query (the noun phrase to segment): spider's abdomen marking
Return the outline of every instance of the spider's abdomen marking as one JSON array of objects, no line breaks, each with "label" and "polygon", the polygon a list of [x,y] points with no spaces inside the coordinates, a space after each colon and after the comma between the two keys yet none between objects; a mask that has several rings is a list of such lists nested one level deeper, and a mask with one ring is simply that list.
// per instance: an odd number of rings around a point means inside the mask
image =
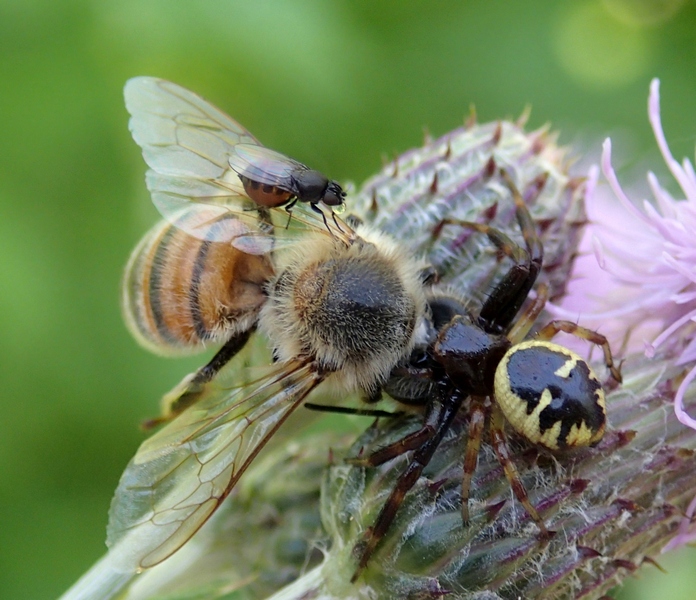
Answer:
[{"label": "spider's abdomen marking", "polygon": [[497,401],[508,420],[514,428],[532,442],[540,444],[552,450],[568,447],[593,445],[600,441],[604,434],[606,419],[605,399],[601,384],[589,365],[578,355],[566,348],[549,342],[534,340],[514,345],[503,358],[497,368],[495,378],[495,392]]}]

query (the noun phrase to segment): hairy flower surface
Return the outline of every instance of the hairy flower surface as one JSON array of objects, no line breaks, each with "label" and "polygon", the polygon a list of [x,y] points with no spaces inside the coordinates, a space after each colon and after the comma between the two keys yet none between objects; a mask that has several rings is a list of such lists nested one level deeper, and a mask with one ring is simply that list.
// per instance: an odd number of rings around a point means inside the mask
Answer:
[{"label": "hairy flower surface", "polygon": [[[677,421],[671,409],[672,381],[679,369],[638,355],[625,362],[624,384],[607,395],[611,428],[599,446],[557,454],[535,449],[520,440],[513,444],[513,458],[533,502],[556,535],[546,544],[540,541],[536,527],[514,496],[491,447],[484,447],[474,479],[470,524],[463,527],[460,510],[460,489],[467,420],[457,420],[419,482],[407,497],[391,530],[356,588],[348,586],[346,578],[354,568],[353,545],[373,519],[408,461],[404,458],[372,470],[338,464],[329,470],[322,494],[322,517],[333,543],[322,568],[322,598],[458,598],[511,600],[519,598],[600,598],[654,556],[677,529],[682,510],[696,486],[693,464],[696,438]],[[371,428],[353,446],[351,454],[371,451],[416,429],[418,422],[413,420]],[[696,398],[690,393],[688,402],[693,408]],[[302,597],[279,595],[277,600]]]},{"label": "hairy flower surface", "polygon": [[564,294],[585,218],[582,200],[583,186],[582,179],[569,176],[565,149],[555,145],[556,136],[545,127],[531,132],[524,131],[524,117],[517,122],[507,121],[479,124],[471,122],[435,140],[427,140],[423,147],[409,150],[384,167],[381,172],[368,180],[357,194],[349,198],[350,211],[402,241],[414,254],[424,256],[435,267],[443,282],[467,299],[475,309],[503,274],[500,264],[502,259],[485,236],[466,228],[454,226],[438,228],[443,219],[470,221],[492,225],[502,230],[521,246],[525,245],[517,224],[509,188],[500,175],[500,168],[508,171],[523,195],[539,229],[545,255],[544,268],[539,279],[549,286],[551,299]]}]

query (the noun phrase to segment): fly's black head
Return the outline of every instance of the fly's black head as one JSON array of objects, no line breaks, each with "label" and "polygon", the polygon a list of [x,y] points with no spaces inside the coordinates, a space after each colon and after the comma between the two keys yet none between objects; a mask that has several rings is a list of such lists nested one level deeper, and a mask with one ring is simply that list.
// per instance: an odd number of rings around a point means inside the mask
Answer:
[{"label": "fly's black head", "polygon": [[323,203],[329,206],[339,206],[343,204],[346,193],[336,181],[329,181],[322,199]]}]

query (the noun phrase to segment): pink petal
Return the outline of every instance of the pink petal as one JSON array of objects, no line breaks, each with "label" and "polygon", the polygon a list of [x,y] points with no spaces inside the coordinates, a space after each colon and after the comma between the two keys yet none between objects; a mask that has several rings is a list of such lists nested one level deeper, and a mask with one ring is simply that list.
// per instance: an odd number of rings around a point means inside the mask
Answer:
[{"label": "pink petal", "polygon": [[653,340],[652,344],[653,348],[657,348],[668,338],[676,331],[691,320],[694,316],[693,312],[683,316],[675,321],[656,338]]},{"label": "pink petal", "polygon": [[608,137],[603,143],[603,147],[601,163],[603,172],[617,198],[620,200],[626,209],[641,220],[646,221],[645,215],[638,210],[625,194],[621,187],[611,164],[611,141]]},{"label": "pink petal", "polygon": [[679,421],[685,425],[693,429],[696,429],[696,420],[689,416],[685,410],[683,402],[686,391],[689,385],[696,377],[696,366],[689,371],[689,372],[682,382],[675,396],[675,412]]},{"label": "pink petal", "polygon": [[696,538],[696,532],[689,533],[688,531],[691,524],[691,520],[696,510],[696,497],[694,497],[688,507],[684,517],[681,521],[677,535],[664,546],[661,551],[663,553],[678,548],[691,542]]},{"label": "pink petal", "polygon": [[687,173],[672,156],[666,141],[662,127],[660,114],[659,93],[659,79],[653,79],[650,86],[650,94],[648,102],[648,109],[649,119],[652,126],[655,137],[664,159],[673,175],[679,183],[687,198],[691,201],[696,201],[696,181],[690,179]]}]

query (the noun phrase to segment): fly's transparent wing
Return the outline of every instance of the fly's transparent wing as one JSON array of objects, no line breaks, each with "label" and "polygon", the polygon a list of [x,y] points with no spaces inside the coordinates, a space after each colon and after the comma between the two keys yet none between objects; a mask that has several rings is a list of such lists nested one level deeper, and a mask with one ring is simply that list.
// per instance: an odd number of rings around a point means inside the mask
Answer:
[{"label": "fly's transparent wing", "polygon": [[[244,196],[243,186],[236,172],[229,167],[229,159],[238,143],[259,145],[259,141],[237,122],[195,94],[171,82],[149,77],[136,77],[127,82],[124,91],[126,107],[131,115],[129,126],[135,141],[142,149],[145,160],[152,171],[148,179],[148,187],[153,195],[160,193],[174,193],[192,202],[226,204],[238,202],[240,196]],[[166,203],[156,203],[165,218],[169,218]]]},{"label": "fly's transparent wing", "polygon": [[322,379],[309,365],[293,362],[273,369],[265,376],[243,387],[225,388],[214,380],[201,399],[160,431],[143,443],[123,473],[111,505],[107,538],[112,564],[124,572],[152,567],[173,554],[204,524],[230,492],[247,467],[283,422]]},{"label": "fly's transparent wing", "polygon": [[237,173],[262,184],[276,186],[291,192],[296,193],[293,175],[308,170],[306,166],[280,153],[261,146],[248,144],[239,144],[233,148],[229,161],[231,168]]}]

